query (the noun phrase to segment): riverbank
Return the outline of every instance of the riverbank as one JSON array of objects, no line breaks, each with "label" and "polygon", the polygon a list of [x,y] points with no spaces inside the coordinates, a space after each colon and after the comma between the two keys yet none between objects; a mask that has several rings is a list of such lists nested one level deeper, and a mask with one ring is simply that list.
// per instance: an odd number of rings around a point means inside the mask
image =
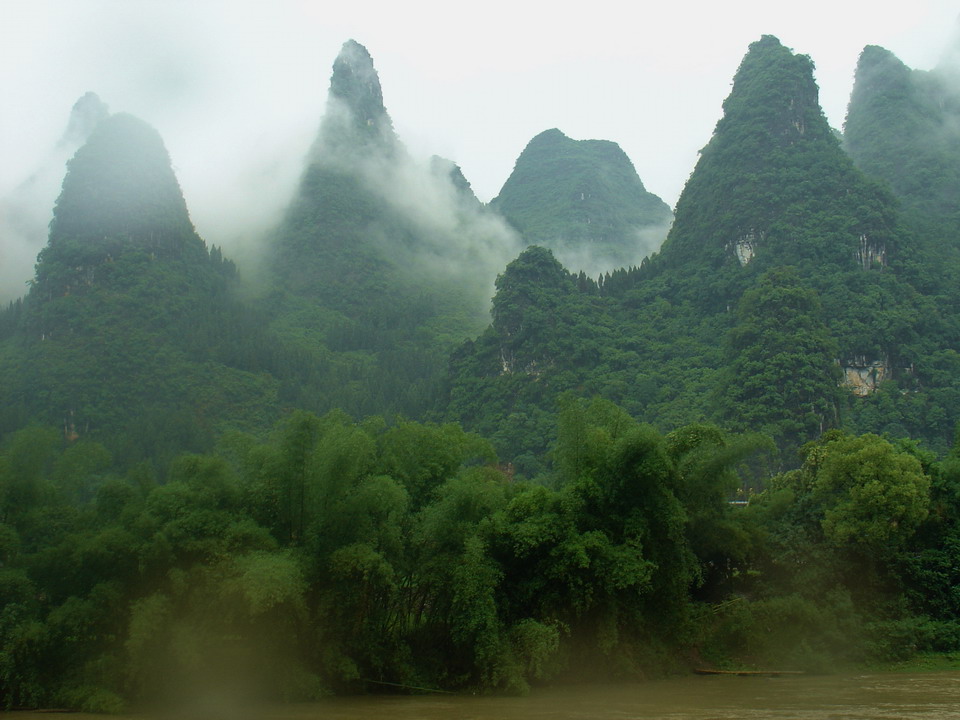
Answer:
[{"label": "riverbank", "polygon": [[[330,698],[316,702],[253,706],[208,699],[174,713],[119,715],[114,720],[166,720],[171,717],[210,720],[316,720],[365,720],[372,717],[388,717],[394,720],[529,720],[532,716],[540,720],[616,720],[626,717],[641,720],[680,717],[689,720],[822,720],[839,717],[854,717],[864,720],[885,720],[892,717],[932,720],[955,718],[960,702],[960,670],[932,672],[865,672],[825,676],[787,676],[775,678],[751,676],[690,676],[635,683],[596,683],[536,688],[526,697],[451,695],[385,695]],[[0,713],[4,720],[49,720],[50,715],[30,712]],[[71,720],[103,720],[107,716],[79,713],[70,715]]]},{"label": "riverbank", "polygon": [[864,669],[875,672],[912,673],[960,671],[960,653],[953,653],[925,653],[914,656],[905,660],[869,665]]}]

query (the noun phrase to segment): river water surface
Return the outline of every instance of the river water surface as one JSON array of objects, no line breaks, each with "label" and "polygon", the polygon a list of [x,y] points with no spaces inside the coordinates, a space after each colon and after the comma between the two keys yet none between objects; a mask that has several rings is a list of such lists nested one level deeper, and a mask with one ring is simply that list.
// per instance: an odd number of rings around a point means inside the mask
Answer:
[{"label": "river water surface", "polygon": [[[534,690],[527,698],[447,695],[347,697],[308,703],[256,708],[197,707],[192,712],[165,716],[195,719],[248,718],[255,720],[368,720],[376,719],[419,720],[754,720],[765,719],[815,720],[919,718],[930,720],[960,720],[960,671],[910,674],[885,673],[838,676],[786,676],[782,677],[696,676],[633,684],[573,685]],[[1,718],[13,720],[50,719],[49,713],[0,713]],[[102,717],[75,713],[70,720]],[[129,715],[127,719],[148,720],[148,715]]]}]

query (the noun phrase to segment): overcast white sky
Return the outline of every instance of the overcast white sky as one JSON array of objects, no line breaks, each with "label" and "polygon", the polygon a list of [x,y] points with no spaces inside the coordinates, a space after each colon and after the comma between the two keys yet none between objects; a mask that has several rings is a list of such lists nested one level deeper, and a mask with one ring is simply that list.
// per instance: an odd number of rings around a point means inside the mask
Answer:
[{"label": "overcast white sky", "polygon": [[955,30],[960,8],[954,0],[884,1],[808,0],[792,3],[758,0],[629,2],[612,0],[562,1],[489,0],[472,4],[440,0],[336,0],[0,0],[0,200],[46,163],[55,165],[56,184],[38,193],[54,201],[64,160],[50,155],[76,98],[95,90],[113,111],[129,111],[158,128],[167,143],[195,224],[208,242],[226,245],[287,195],[322,115],[332,63],[343,41],[351,37],[368,47],[380,75],[386,105],[401,138],[415,154],[440,154],[457,162],[484,202],[496,196],[524,145],[538,132],[555,126],[575,139],[600,138],[618,142],[631,158],[647,188],[673,206],[717,120],[734,73],[749,43],[768,33],[815,61],[822,102],[831,124],[841,127],[858,54],[867,43],[887,47],[913,68],[928,69],[935,64]]}]

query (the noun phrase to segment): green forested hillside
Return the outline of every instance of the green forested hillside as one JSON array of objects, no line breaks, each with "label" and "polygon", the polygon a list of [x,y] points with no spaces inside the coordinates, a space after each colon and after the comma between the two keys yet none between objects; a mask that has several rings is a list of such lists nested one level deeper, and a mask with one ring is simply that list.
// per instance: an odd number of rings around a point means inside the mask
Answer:
[{"label": "green forested hillside", "polygon": [[[453,357],[450,416],[503,440],[497,449],[509,456],[544,458],[552,399],[565,391],[602,394],[665,430],[687,422],[711,420],[735,430],[768,432],[782,449],[785,468],[797,463],[796,448],[834,426],[922,438],[941,451],[949,447],[956,422],[953,382],[941,369],[950,362],[953,318],[915,288],[916,240],[899,220],[894,198],[853,166],[820,111],[810,58],[794,54],[769,35],[752,45],[737,72],[721,118],[677,205],[675,222],[661,251],[636,268],[602,276],[599,282],[568,277],[562,290],[553,282],[549,293],[539,286],[546,277],[566,273],[538,252],[528,251],[500,276],[491,329]],[[522,340],[501,320],[512,312],[524,316]],[[525,293],[520,267],[534,263],[543,270],[531,275]],[[507,362],[518,353],[535,360]],[[526,471],[543,468],[534,462],[525,464]],[[881,402],[888,412],[875,412]]]},{"label": "green forested hillside", "polygon": [[437,385],[445,366],[445,355],[453,346],[483,328],[495,271],[517,248],[512,232],[480,206],[458,168],[439,159],[420,161],[410,156],[394,133],[371,57],[364,47],[352,41],[345,44],[333,67],[327,110],[296,194],[271,243],[274,294],[268,301],[277,331],[309,349],[320,369],[316,382],[296,396],[298,405],[323,410],[338,407],[355,414],[399,412],[409,417],[421,417],[436,403]]},{"label": "green forested hillside", "polygon": [[909,245],[902,254],[899,274],[923,295],[922,316],[916,320],[913,385],[904,386],[901,376],[861,404],[854,419],[857,428],[888,422],[893,433],[925,438],[929,427],[940,427],[945,434],[957,421],[955,410],[960,394],[958,382],[960,335],[960,244],[960,218],[957,201],[960,195],[960,89],[955,69],[946,63],[928,72],[910,70],[890,52],[875,46],[868,46],[860,56],[844,129],[844,145],[855,163],[867,174],[886,184],[899,201],[901,222],[910,235]]},{"label": "green forested hillside", "polygon": [[666,234],[672,217],[669,206],[646,190],[626,154],[613,142],[601,140],[574,141],[555,128],[535,136],[519,156],[513,171],[490,206],[498,211],[520,232],[526,243],[550,248],[564,265],[576,272],[582,270],[592,275],[617,268],[638,265],[645,256],[658,248]]},{"label": "green forested hillside", "polygon": [[[496,205],[524,235],[523,240],[477,198],[451,161],[412,158],[394,134],[369,52],[350,40],[335,61],[326,115],[284,219],[265,239],[270,268],[252,289],[231,261],[196,235],[160,135],[129,114],[104,116],[71,161],[29,293],[0,313],[0,702],[5,708],[158,709],[176,715],[205,715],[214,699],[239,715],[255,700],[303,700],[334,692],[429,690],[522,693],[543,682],[648,678],[701,666],[828,671],[960,650],[960,361],[949,172],[924,175],[924,163],[883,165],[884,146],[899,134],[918,148],[935,121],[948,127],[949,103],[928,103],[931,84],[876,48],[863,53],[843,148],[819,108],[812,61],[767,35],[749,47],[723,112],[678,203],[673,228],[659,253],[596,277],[567,269],[550,248],[522,242],[582,227],[577,187],[592,221],[618,234],[653,207],[628,161],[612,142],[577,143],[552,130],[532,140]],[[576,235],[587,253],[600,236]]]},{"label": "green forested hillside", "polygon": [[904,212],[911,222],[929,223],[923,229],[928,232],[943,224],[951,235],[944,238],[945,244],[955,249],[960,196],[960,94],[955,69],[945,65],[930,71],[911,70],[889,51],[877,46],[867,46],[859,58],[843,136],[846,148],[858,166],[869,174],[886,181],[902,203]]},{"label": "green forested hillside", "polygon": [[53,213],[48,245],[40,254],[29,294],[6,311],[0,355],[1,395],[6,431],[29,419],[62,427],[66,437],[88,436],[120,442],[133,459],[150,459],[168,445],[202,449],[225,427],[257,427],[277,416],[277,381],[267,374],[273,362],[274,343],[257,328],[249,310],[232,297],[237,284],[236,269],[216,248],[210,251],[195,233],[163,143],[156,131],[131,115],[117,114],[102,121],[72,159]]}]

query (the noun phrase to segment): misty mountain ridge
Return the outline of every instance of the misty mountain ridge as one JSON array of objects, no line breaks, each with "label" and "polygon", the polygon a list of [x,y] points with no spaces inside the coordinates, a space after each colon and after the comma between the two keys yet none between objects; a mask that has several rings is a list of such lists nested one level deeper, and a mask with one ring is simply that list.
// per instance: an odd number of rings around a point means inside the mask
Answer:
[{"label": "misty mountain ridge", "polygon": [[[733,89],[723,104],[724,113],[679,199],[674,226],[661,251],[661,261],[677,266],[752,270],[785,264],[812,265],[827,263],[846,270],[859,265],[886,265],[894,250],[895,219],[889,199],[863,179],[842,151],[820,108],[811,59],[784,48],[775,37],[767,36],[751,45],[734,78]],[[823,223],[840,215],[850,219],[844,226]],[[730,296],[706,298],[708,304],[730,300]],[[867,243],[867,255],[859,257],[861,243]]]},{"label": "misty mountain ridge", "polygon": [[[310,252],[326,253],[335,248],[366,253],[373,264],[384,264],[400,275],[421,274],[425,268],[429,278],[456,275],[472,278],[478,274],[477,262],[485,264],[491,288],[494,274],[517,249],[512,233],[478,207],[460,170],[441,159],[411,157],[394,132],[372,59],[365,48],[352,40],[345,43],[333,66],[326,111],[316,140],[310,151],[297,196],[290,205],[285,222],[287,237],[279,242],[278,262],[285,264],[284,245],[296,252],[305,238],[291,239],[288,231],[310,223],[316,237],[307,243]],[[327,278],[338,259],[332,257],[317,271]],[[313,222],[317,213],[331,214],[328,225]],[[334,209],[338,203],[353,210],[347,215]],[[490,262],[484,260],[491,252],[497,256]],[[473,263],[468,274],[465,265]]]},{"label": "misty mountain ridge", "polygon": [[[892,53],[878,46],[868,46],[863,51],[858,62],[844,129],[844,141],[846,150],[862,170],[885,181],[903,204],[905,210],[921,223],[925,219],[948,220],[951,224],[950,237],[943,239],[956,247],[960,221],[957,209],[960,204],[960,66],[945,62],[930,71],[911,70]],[[924,227],[927,236],[934,228]]]},{"label": "misty mountain ridge", "polygon": [[0,250],[0,304],[12,301],[24,293],[14,289],[22,286],[32,278],[37,255],[46,244],[51,214],[51,202],[56,198],[63,179],[63,169],[66,162],[87,139],[99,122],[109,115],[109,108],[94,92],[87,92],[72,105],[66,126],[57,144],[49,149],[48,154],[8,196],[0,198],[0,234],[3,240]]},{"label": "misty mountain ridge", "polygon": [[639,264],[643,258],[658,249],[672,222],[672,213],[666,203],[645,189],[630,160],[616,143],[604,140],[572,140],[556,128],[539,134],[528,143],[499,194],[490,204],[520,232],[526,243],[550,248],[566,268],[596,277],[603,272]]},{"label": "misty mountain ridge", "polygon": [[9,707],[59,707],[120,714],[139,707],[201,715],[211,696],[246,705],[394,688],[526,694],[534,683],[644,678],[710,663],[823,671],[960,651],[960,290],[955,207],[943,201],[960,188],[948,167],[884,163],[884,147],[900,134],[909,153],[950,152],[951,88],[940,75],[917,75],[880,48],[865,49],[847,129],[852,160],[822,115],[811,60],[766,36],[748,47],[719,120],[677,204],[675,221],[659,251],[596,276],[566,268],[559,256],[636,257],[638,228],[661,228],[671,217],[614,142],[572,140],[553,128],[532,138],[494,204],[483,205],[454,161],[412,157],[395,133],[369,52],[350,40],[333,63],[327,108],[284,217],[264,238],[267,261],[253,293],[232,262],[197,233],[163,140],[153,126],[84,96],[68,136],[88,134],[70,161],[28,294],[0,312],[0,701]]},{"label": "misty mountain ridge", "polygon": [[237,271],[216,247],[210,250],[196,233],[162,139],[154,128],[129,114],[121,113],[102,118],[70,161],[54,211],[47,245],[40,253],[33,282],[25,298],[7,311],[0,351],[0,372],[5,380],[0,390],[6,421],[24,416],[62,427],[68,439],[89,434],[118,438],[132,458],[155,454],[174,424],[194,433],[194,444],[228,419],[231,427],[253,427],[274,414],[277,403],[277,382],[263,372],[271,369],[277,341],[266,339],[251,309],[236,301]]},{"label": "misty mountain ridge", "polygon": [[46,264],[57,261],[52,255],[62,255],[61,263],[81,267],[99,263],[134,246],[157,255],[178,256],[199,251],[204,246],[195,231],[166,149],[157,131],[132,115],[120,113],[99,121],[85,143],[69,162],[61,193],[55,205],[50,230],[48,247],[39,257],[37,282],[47,282]]},{"label": "misty mountain ridge", "polygon": [[485,333],[452,356],[449,415],[492,438],[503,455],[524,458],[523,473],[538,473],[553,419],[549,410],[564,391],[599,395],[665,430],[690,421],[711,421],[740,431],[759,430],[775,438],[788,465],[799,446],[835,426],[909,434],[948,447],[958,415],[948,399],[957,380],[944,372],[952,335],[951,322],[911,284],[916,246],[899,221],[894,197],[855,167],[821,113],[811,59],[786,49],[777,39],[767,35],[751,45],[736,74],[721,118],[677,204],[674,223],[660,251],[635,268],[607,274],[597,283],[561,272],[551,255],[531,249],[522,254],[498,280],[494,321]]},{"label": "misty mountain ridge", "polygon": [[[564,253],[633,251],[637,224],[670,220],[669,208],[646,190],[623,151],[612,141],[573,141],[554,128],[532,139],[491,208],[479,203],[457,164],[440,158],[413,158],[396,135],[370,53],[355,41],[347,42],[333,64],[326,109],[298,188],[281,225],[267,237],[271,267],[266,296],[247,309],[230,299],[237,285],[231,264],[197,237],[159,135],[140,121],[122,114],[102,120],[72,162],[22,318],[44,337],[77,336],[97,313],[78,305],[86,294],[100,303],[140,266],[163,271],[136,286],[153,315],[140,317],[140,327],[163,333],[163,322],[206,327],[199,292],[214,299],[221,319],[245,312],[270,324],[241,342],[225,336],[245,323],[234,318],[206,336],[213,350],[206,352],[195,332],[175,339],[173,345],[243,371],[264,371],[269,390],[249,410],[266,414],[271,392],[288,404],[320,411],[340,407],[355,415],[388,413],[459,420],[485,413],[485,432],[496,425],[489,408],[513,406],[540,424],[529,452],[543,451],[555,393],[567,389],[605,394],[637,416],[667,427],[691,418],[717,419],[741,428],[749,423],[723,399],[738,350],[721,339],[749,337],[743,325],[762,326],[766,319],[739,306],[753,302],[785,314],[802,310],[819,358],[826,352],[848,377],[873,371],[867,394],[892,377],[914,390],[930,378],[918,318],[939,329],[944,320],[902,277],[904,258],[914,258],[888,193],[854,169],[822,115],[810,60],[767,36],[749,46],[720,120],[677,205],[676,220],[659,252],[594,278],[563,268]],[[846,400],[833,394],[835,367],[806,367],[799,356],[797,368],[783,373],[830,399],[791,430],[769,426],[794,437],[843,422]],[[749,292],[780,282],[797,289],[780,304]],[[473,336],[477,341],[457,350],[453,379],[443,380],[449,351]],[[492,325],[483,333],[496,277]],[[534,238],[557,253],[535,247],[516,255]],[[484,395],[487,409],[464,409]],[[461,381],[473,386],[470,397],[458,394]],[[493,398],[503,390],[512,397],[506,405]],[[531,395],[519,390],[525,382],[537,383]],[[525,431],[503,424],[503,436]],[[496,210],[524,232],[521,239]],[[531,278],[553,278],[547,288]],[[759,400],[738,398],[743,408]],[[90,115],[100,112],[89,98]],[[191,301],[198,315],[184,311]]]},{"label": "misty mountain ridge", "polygon": [[[348,379],[337,383],[340,400],[352,412],[380,411],[392,401],[370,399],[369,393],[407,396],[404,413],[423,413],[422,401],[413,398],[421,384],[436,382],[446,352],[485,324],[495,275],[519,249],[519,240],[505,222],[479,204],[458,166],[442,158],[413,158],[394,133],[371,56],[360,44],[348,40],[334,62],[325,112],[298,188],[283,221],[271,238],[272,272],[279,290],[272,301],[280,331],[304,339],[327,354],[334,367],[343,367]],[[365,360],[359,364],[348,353],[361,353]],[[402,380],[390,378],[402,367]],[[407,359],[389,358],[397,351]]]}]

